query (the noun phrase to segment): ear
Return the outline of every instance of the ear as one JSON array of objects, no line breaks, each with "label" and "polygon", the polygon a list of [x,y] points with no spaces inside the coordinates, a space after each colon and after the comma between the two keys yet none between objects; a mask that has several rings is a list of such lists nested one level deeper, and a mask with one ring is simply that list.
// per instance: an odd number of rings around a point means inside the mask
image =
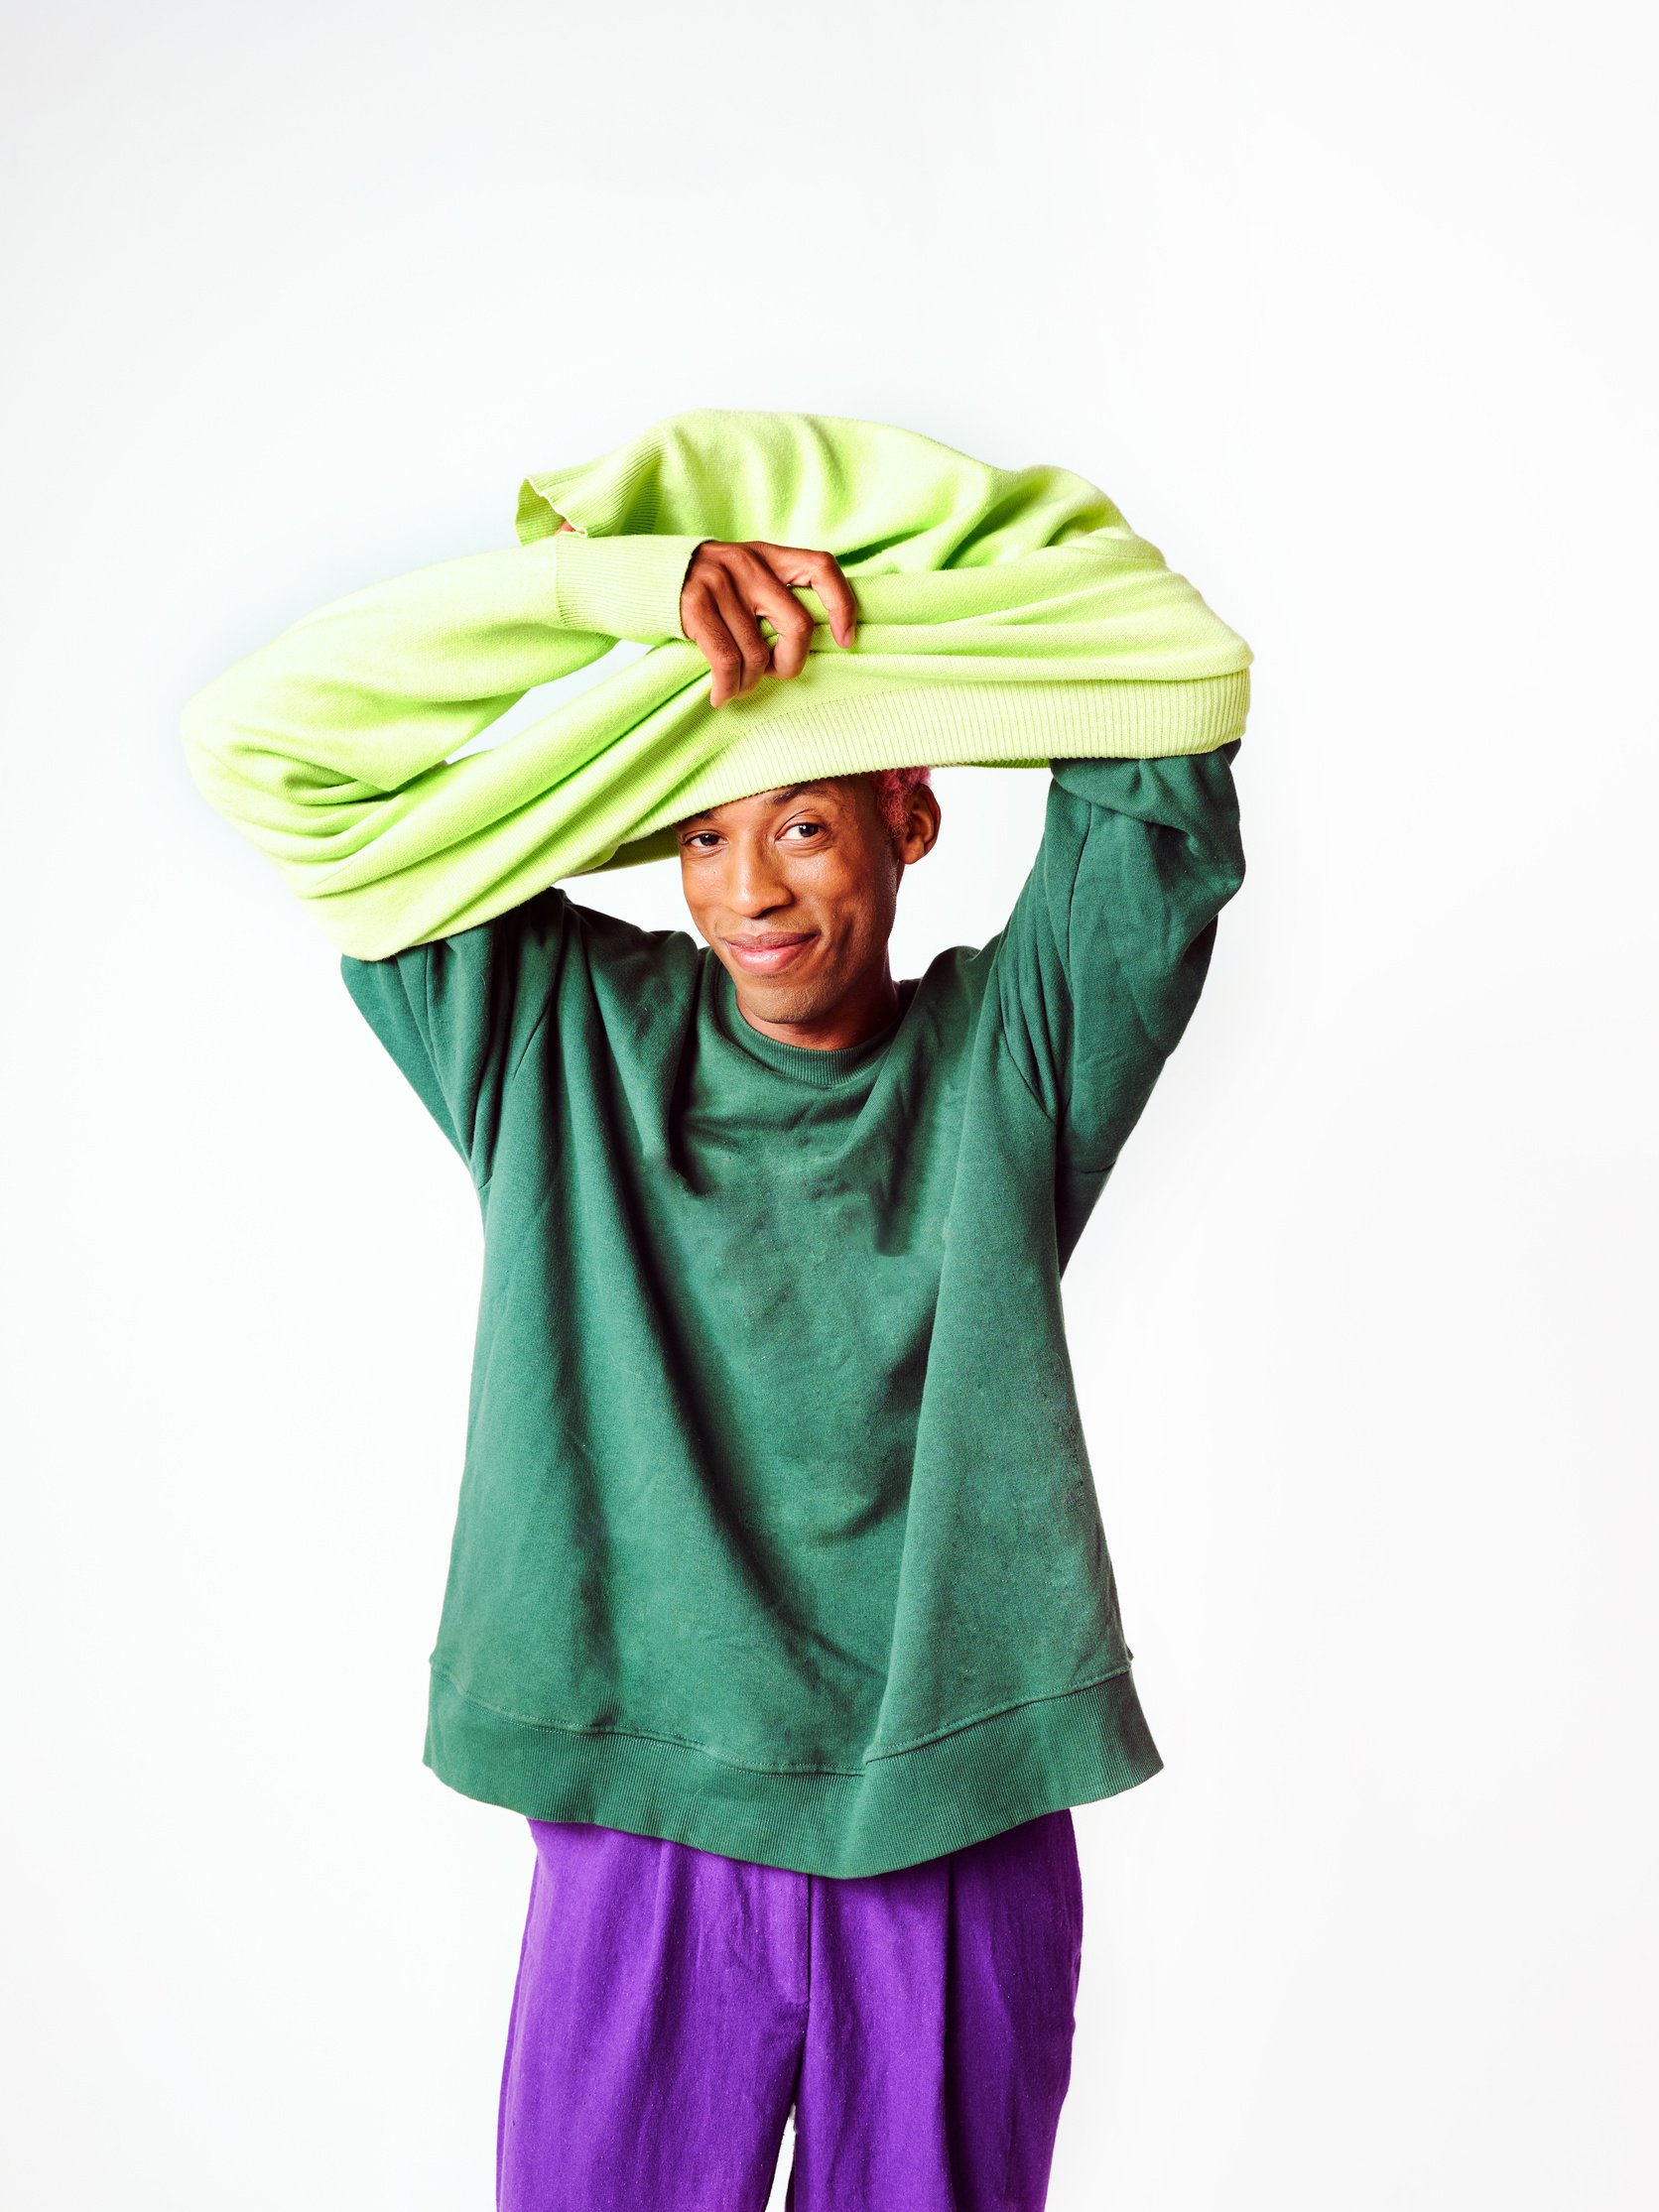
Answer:
[{"label": "ear", "polygon": [[942,812],[937,797],[929,785],[917,784],[909,795],[904,834],[898,841],[898,855],[902,865],[910,865],[924,857],[933,849],[940,833]]}]

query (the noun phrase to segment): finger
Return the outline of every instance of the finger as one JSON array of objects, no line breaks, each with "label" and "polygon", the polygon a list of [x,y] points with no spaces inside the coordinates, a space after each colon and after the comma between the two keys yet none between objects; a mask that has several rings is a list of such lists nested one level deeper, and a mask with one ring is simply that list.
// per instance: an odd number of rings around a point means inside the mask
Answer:
[{"label": "finger", "polygon": [[784,582],[793,585],[807,585],[815,590],[826,609],[835,642],[843,647],[851,647],[859,614],[852,588],[833,555],[822,550],[767,545],[758,549],[768,555],[775,570]]},{"label": "finger", "polygon": [[741,654],[726,627],[717,604],[706,585],[687,586],[683,606],[683,622],[688,639],[703,653],[712,674],[711,704],[719,708],[735,693],[743,667]]},{"label": "finger", "polygon": [[767,618],[777,635],[771,650],[771,674],[782,678],[800,674],[809,657],[816,626],[810,613],[762,556],[749,555],[738,578],[756,614]]},{"label": "finger", "polygon": [[728,571],[721,570],[711,580],[711,588],[724,627],[741,656],[742,670],[737,688],[740,693],[749,691],[770,669],[771,649],[762,635],[746,597]]}]

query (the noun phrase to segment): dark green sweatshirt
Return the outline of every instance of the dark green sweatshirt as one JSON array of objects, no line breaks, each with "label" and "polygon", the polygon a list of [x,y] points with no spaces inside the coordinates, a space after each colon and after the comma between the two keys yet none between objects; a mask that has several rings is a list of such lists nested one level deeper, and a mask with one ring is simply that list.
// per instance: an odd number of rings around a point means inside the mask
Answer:
[{"label": "dark green sweatshirt", "polygon": [[685,931],[643,931],[548,890],[489,922],[378,960],[342,959],[347,988],[472,1172],[486,1239],[465,1464],[432,1684],[426,1762],[453,1788],[539,1818],[595,1822],[805,1872],[853,1876],[905,1866],[1143,1781],[1162,1765],[1137,1699],[1065,1341],[1060,1276],[1201,990],[1221,909],[1243,880],[1231,741],[1212,753],[1151,760],[1055,760],[1041,849],[1005,929],[982,949],[952,948],[900,988],[901,1014],[883,1035],[843,1051],[794,1047],[751,1029],[720,962]]}]

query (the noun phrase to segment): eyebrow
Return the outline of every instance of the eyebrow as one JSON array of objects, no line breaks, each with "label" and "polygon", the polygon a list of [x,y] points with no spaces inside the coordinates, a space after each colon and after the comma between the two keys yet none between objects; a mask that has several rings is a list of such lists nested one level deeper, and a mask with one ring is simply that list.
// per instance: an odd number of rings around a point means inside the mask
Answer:
[{"label": "eyebrow", "polygon": [[[825,781],[815,781],[771,792],[755,795],[780,805],[796,797],[807,793],[824,791],[829,787]],[[684,817],[679,826],[684,827],[691,823],[708,819],[716,809],[711,807]]]}]

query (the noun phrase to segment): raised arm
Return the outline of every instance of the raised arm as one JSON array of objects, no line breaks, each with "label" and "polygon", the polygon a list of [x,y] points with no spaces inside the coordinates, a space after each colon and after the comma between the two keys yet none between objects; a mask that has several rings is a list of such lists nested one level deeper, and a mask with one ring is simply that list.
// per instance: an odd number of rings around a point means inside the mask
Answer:
[{"label": "raised arm", "polygon": [[1006,928],[991,948],[1002,1031],[1025,1083],[1060,1132],[1062,1167],[1086,1181],[1108,1173],[1193,1014],[1208,974],[1220,910],[1243,883],[1244,863],[1232,767],[1239,739],[1205,754],[1146,760],[1055,760],[1042,843]]}]

